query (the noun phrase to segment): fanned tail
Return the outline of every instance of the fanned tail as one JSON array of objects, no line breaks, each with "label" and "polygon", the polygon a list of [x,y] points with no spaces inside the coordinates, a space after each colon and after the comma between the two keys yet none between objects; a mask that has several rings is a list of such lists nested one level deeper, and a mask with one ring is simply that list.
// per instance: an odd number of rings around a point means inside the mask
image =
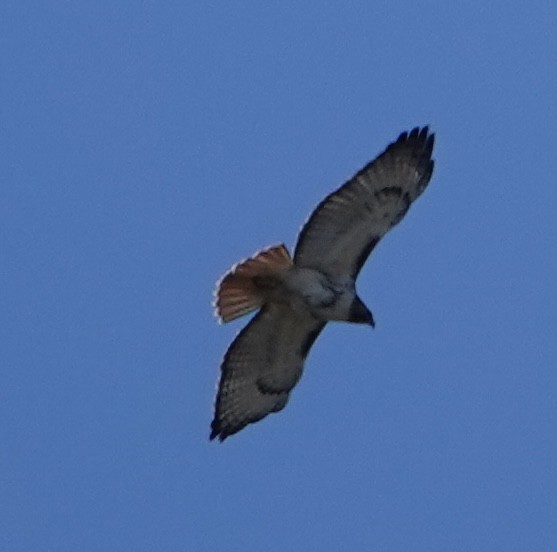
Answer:
[{"label": "fanned tail", "polygon": [[289,253],[284,243],[264,249],[258,252],[251,257],[234,265],[217,283],[214,295],[215,314],[221,322],[225,323],[251,312],[261,307],[264,300],[261,288],[256,285],[256,278],[271,276],[278,271],[290,268],[293,264]]}]

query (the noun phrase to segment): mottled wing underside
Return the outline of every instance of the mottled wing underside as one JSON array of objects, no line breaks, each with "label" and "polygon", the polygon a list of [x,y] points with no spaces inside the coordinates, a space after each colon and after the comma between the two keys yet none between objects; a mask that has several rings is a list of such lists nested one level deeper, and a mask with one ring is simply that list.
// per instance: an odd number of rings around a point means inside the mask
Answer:
[{"label": "mottled wing underside", "polygon": [[409,133],[402,133],[396,141],[387,147],[385,151],[336,191],[327,196],[316,208],[300,232],[294,256],[294,262],[297,266],[317,269],[334,277],[348,276],[355,278],[372,250],[384,234],[402,219],[415,199],[423,192],[429,181],[433,170],[434,162],[431,157],[435,135],[429,133],[428,127],[414,129]]},{"label": "mottled wing underside", "polygon": [[216,401],[215,416],[211,426],[211,439],[218,437],[221,441],[248,425],[284,408],[289,398],[289,393],[299,380],[302,374],[304,361],[313,343],[325,325],[311,316],[296,312],[285,306],[271,304],[264,306],[261,310],[239,334],[230,346],[221,365],[221,375]]}]

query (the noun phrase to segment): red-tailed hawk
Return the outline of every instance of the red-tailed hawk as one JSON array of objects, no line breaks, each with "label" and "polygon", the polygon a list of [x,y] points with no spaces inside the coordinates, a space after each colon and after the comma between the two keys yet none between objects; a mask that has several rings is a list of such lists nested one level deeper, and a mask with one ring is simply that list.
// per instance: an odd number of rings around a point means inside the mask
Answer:
[{"label": "red-tailed hawk", "polygon": [[223,360],[210,438],[223,440],[250,424],[284,408],[290,393],[301,377],[305,357],[328,321],[341,321],[374,325],[372,314],[356,293],[355,281],[364,263],[379,240],[403,218],[412,203],[424,191],[431,177],[434,165],[431,155],[435,136],[425,127],[405,132],[381,154],[341,187],[329,195],[317,206],[300,232],[293,258],[283,244],[271,247],[236,265],[218,282],[215,294],[215,313],[223,323],[260,309],[231,344]]}]

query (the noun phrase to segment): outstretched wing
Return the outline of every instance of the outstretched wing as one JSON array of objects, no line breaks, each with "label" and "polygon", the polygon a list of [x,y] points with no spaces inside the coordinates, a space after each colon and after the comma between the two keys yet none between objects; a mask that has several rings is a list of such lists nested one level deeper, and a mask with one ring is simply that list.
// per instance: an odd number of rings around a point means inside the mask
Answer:
[{"label": "outstretched wing", "polygon": [[409,133],[404,133],[381,154],[341,187],[323,200],[313,212],[299,234],[293,261],[297,266],[316,269],[335,277],[349,276],[355,278],[373,249],[383,235],[403,218],[413,201],[423,192],[429,182],[435,162],[431,159],[435,135],[429,133],[428,127],[414,129]]},{"label": "outstretched wing", "polygon": [[284,408],[289,398],[289,393],[299,380],[302,374],[304,361],[313,343],[325,325],[308,314],[299,313],[281,305],[267,304],[238,335],[229,348],[223,360],[214,416],[210,438],[218,437],[221,441],[248,425]]}]

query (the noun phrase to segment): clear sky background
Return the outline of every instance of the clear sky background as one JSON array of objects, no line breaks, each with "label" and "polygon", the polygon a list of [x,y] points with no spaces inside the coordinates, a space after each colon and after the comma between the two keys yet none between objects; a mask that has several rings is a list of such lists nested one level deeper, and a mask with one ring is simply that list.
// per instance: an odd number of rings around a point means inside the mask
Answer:
[{"label": "clear sky background", "polygon": [[[3,0],[0,10],[0,321],[0,551],[215,551],[353,550],[406,551],[557,551],[557,5],[553,2],[409,2],[32,2]],[[264,246],[282,241],[293,247],[299,227],[317,203],[405,130],[425,123],[436,132],[436,169],[430,185],[402,222],[380,243],[359,278],[359,292],[374,313],[377,328],[330,324],[317,341],[287,408],[221,443],[207,441],[221,355],[245,321],[218,327],[210,306],[214,282],[230,265]]]}]

